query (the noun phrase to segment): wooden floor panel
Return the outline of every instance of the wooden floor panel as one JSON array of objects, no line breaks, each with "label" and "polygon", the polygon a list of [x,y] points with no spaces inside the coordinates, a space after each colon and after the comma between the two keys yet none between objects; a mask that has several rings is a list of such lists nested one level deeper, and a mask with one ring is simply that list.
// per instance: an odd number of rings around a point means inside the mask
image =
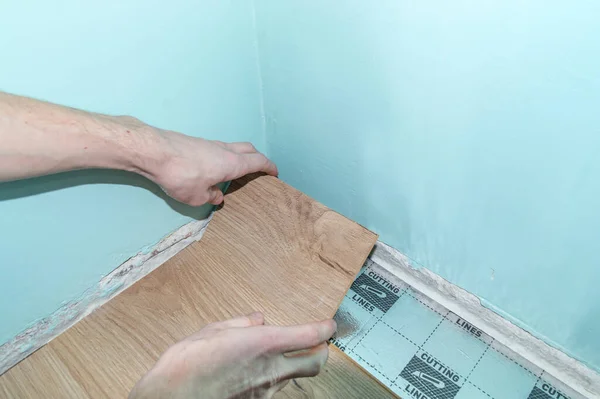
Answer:
[{"label": "wooden floor panel", "polygon": [[[264,312],[267,324],[286,325],[331,318],[376,240],[374,234],[272,177],[262,176],[255,179],[249,178],[232,183],[223,207],[217,211],[201,241],[190,246],[0,377],[0,395],[10,398],[124,398],[137,381],[169,346],[211,322],[259,310]],[[286,398],[382,398],[394,397],[338,350],[332,350],[329,362],[321,376],[292,383],[277,397]]]}]

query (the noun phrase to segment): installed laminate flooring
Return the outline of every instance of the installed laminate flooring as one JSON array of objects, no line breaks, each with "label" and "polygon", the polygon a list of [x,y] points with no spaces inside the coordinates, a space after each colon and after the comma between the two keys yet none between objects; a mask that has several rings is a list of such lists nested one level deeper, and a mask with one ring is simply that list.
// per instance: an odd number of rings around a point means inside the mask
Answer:
[{"label": "installed laminate flooring", "polygon": [[[202,239],[184,250],[0,377],[0,398],[124,398],[139,378],[148,370],[166,348],[209,323],[258,310],[264,312],[267,324],[286,325],[331,318],[375,242],[376,235],[272,177],[261,176],[234,181],[226,194],[225,205],[217,211]],[[384,398],[393,396],[342,353],[331,346],[329,363],[319,377],[291,382],[277,398]]]}]

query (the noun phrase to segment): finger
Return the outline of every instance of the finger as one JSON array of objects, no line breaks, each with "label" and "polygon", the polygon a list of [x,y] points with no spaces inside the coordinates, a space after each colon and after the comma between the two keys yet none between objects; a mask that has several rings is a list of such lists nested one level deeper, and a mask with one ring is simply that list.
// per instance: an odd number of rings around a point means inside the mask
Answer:
[{"label": "finger", "polygon": [[283,353],[312,348],[327,341],[334,333],[336,329],[336,324],[334,320],[327,320],[325,321],[289,327],[266,326],[257,328],[255,334],[259,335],[260,347],[266,352],[276,352]]},{"label": "finger", "polygon": [[263,172],[274,176],[278,176],[278,170],[275,164],[267,158],[267,157],[260,153],[252,153],[248,154],[241,154],[244,165],[243,174],[235,178],[241,177],[244,175],[259,172]]},{"label": "finger", "polygon": [[208,190],[208,203],[209,203],[213,205],[218,205],[222,203],[224,199],[224,197],[222,191],[216,186],[210,186]]},{"label": "finger", "polygon": [[206,326],[202,329],[189,337],[193,339],[196,338],[202,338],[204,333],[208,331],[218,331],[233,328],[243,328],[257,326],[264,324],[264,317],[262,313],[258,312],[255,312],[248,315],[236,317],[231,319],[226,320],[212,323]]},{"label": "finger", "polygon": [[253,327],[254,326],[264,325],[265,321],[264,315],[260,312],[254,312],[250,314],[249,313],[248,317],[251,321]]},{"label": "finger", "polygon": [[300,353],[282,356],[278,358],[278,370],[281,376],[285,379],[308,377],[312,377],[318,375],[326,363],[328,356],[328,347],[327,343],[323,343],[315,347]]},{"label": "finger", "polygon": [[264,317],[261,312],[256,312],[251,314],[237,317],[223,321],[217,322],[211,324],[212,328],[218,329],[239,328],[249,327],[256,326],[264,324]]},{"label": "finger", "polygon": [[236,142],[232,143],[226,143],[225,145],[228,149],[237,153],[242,154],[257,153],[257,151],[253,144],[249,142]]}]

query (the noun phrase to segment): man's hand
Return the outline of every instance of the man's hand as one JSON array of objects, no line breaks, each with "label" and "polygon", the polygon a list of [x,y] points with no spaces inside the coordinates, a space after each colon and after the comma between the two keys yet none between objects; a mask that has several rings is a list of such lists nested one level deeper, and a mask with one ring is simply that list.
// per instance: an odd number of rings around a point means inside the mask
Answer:
[{"label": "man's hand", "polygon": [[174,399],[193,398],[213,399],[270,398],[285,386],[291,378],[317,376],[329,356],[326,341],[335,333],[336,323],[332,320],[297,326],[287,327],[265,326],[263,314],[255,313],[250,315],[208,325],[195,334],[174,345],[165,352],[156,364],[133,389],[129,397],[131,399],[170,398]]},{"label": "man's hand", "polygon": [[161,186],[167,194],[179,201],[192,205],[201,205],[207,202],[216,205],[220,204],[223,200],[223,194],[216,185],[222,182],[233,180],[248,174],[258,172],[264,172],[276,176],[278,172],[274,163],[257,151],[251,143],[242,142],[238,143],[226,143],[195,138],[174,132],[158,130],[155,134],[159,134],[164,141],[164,150],[165,156],[164,165],[160,167],[154,172],[148,172],[148,177]]},{"label": "man's hand", "polygon": [[249,143],[227,143],[206,140],[152,127],[132,117],[114,116],[92,113],[0,92],[0,182],[44,175],[72,170],[91,168],[121,169],[138,173],[156,182],[172,197],[182,202],[196,206],[206,203],[219,204],[224,198],[216,185],[250,173],[261,172],[277,175],[277,167]]}]

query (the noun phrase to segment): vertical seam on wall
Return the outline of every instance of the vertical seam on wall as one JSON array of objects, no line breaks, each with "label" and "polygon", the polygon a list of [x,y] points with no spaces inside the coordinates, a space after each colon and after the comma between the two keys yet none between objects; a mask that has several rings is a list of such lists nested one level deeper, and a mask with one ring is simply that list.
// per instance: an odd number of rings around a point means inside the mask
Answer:
[{"label": "vertical seam on wall", "polygon": [[254,31],[254,41],[253,43],[255,51],[256,67],[257,72],[259,93],[260,111],[263,150],[268,157],[267,138],[267,133],[265,108],[263,76],[260,59],[260,55],[258,35],[256,12],[255,0],[250,0],[252,12],[252,27]]}]

